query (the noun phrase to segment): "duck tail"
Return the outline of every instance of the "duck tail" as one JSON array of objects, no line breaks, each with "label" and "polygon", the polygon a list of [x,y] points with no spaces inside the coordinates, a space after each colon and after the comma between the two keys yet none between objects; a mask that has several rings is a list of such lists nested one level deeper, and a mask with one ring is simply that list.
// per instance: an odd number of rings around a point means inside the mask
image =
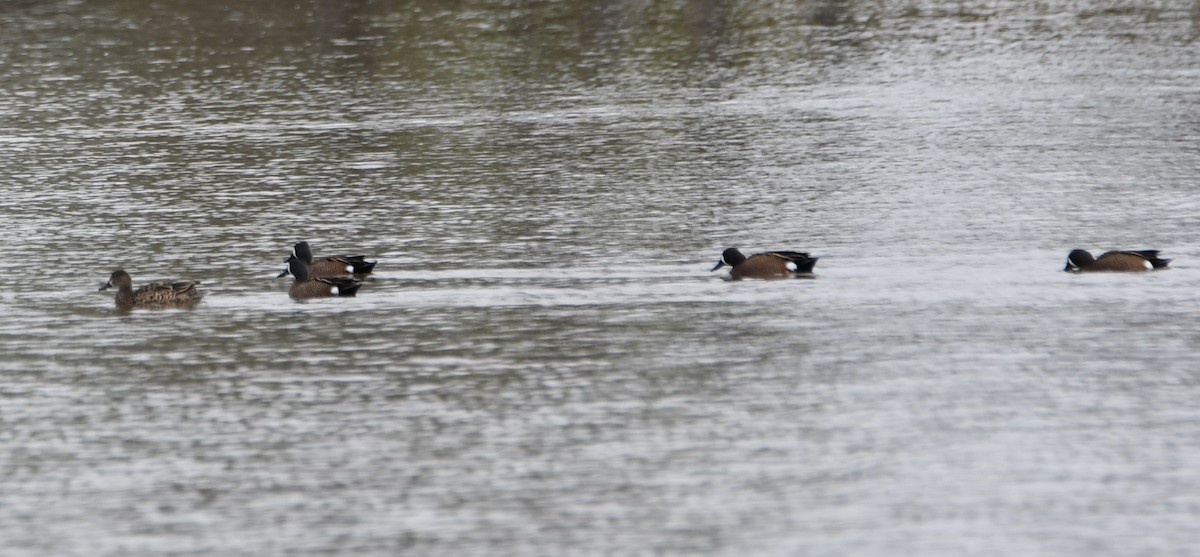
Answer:
[{"label": "duck tail", "polygon": [[1142,250],[1133,252],[1149,261],[1154,269],[1160,269],[1167,268],[1172,259],[1162,259],[1158,257],[1160,250]]},{"label": "duck tail", "polygon": [[337,287],[337,297],[354,297],[361,286],[363,282],[349,278],[335,278],[330,279],[330,283]]},{"label": "duck tail", "polygon": [[802,273],[812,273],[816,263],[819,258],[817,257],[811,257],[806,260],[799,261],[795,261],[797,265],[797,272]]}]

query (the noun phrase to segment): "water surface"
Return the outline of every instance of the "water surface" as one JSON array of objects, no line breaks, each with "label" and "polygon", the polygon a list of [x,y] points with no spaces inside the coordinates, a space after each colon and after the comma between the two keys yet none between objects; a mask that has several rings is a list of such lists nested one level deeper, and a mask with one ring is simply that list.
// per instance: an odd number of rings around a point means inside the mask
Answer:
[{"label": "water surface", "polygon": [[[1200,167],[1200,4],[1006,3],[722,2],[134,2],[0,2],[0,248],[0,312],[0,548],[5,555],[858,555],[1185,555],[1200,511],[1197,320],[1200,303],[1197,172]],[[294,242],[304,239],[320,254],[363,253],[380,262],[357,298],[293,303],[277,273]],[[116,267],[142,281],[171,278],[199,279],[209,296],[196,310],[119,313],[99,286]],[[806,250],[821,258],[815,279],[729,282],[708,270],[727,247]],[[1071,276],[1061,272],[1068,250],[1163,249],[1176,268],[1152,274]]]}]

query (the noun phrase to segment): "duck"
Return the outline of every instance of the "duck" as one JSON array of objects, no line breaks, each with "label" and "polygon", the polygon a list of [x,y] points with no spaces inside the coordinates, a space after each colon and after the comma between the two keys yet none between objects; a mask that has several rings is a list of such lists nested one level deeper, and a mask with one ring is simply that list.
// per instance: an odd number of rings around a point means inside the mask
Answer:
[{"label": "duck", "polygon": [[1158,258],[1159,250],[1109,251],[1095,258],[1088,251],[1081,249],[1074,249],[1069,254],[1064,271],[1073,273],[1086,272],[1138,272],[1163,269],[1167,268],[1172,259],[1162,259]]},{"label": "duck", "polygon": [[119,269],[113,272],[108,281],[98,290],[102,291],[115,287],[117,291],[115,298],[115,305],[120,309],[143,308],[182,308],[193,307],[200,302],[204,295],[197,287],[198,281],[159,281],[146,284],[134,291],[132,284],[132,278],[128,272]]},{"label": "duck", "polygon": [[[377,261],[366,261],[364,255],[341,255],[324,257],[319,259],[314,259],[310,245],[305,241],[295,244],[292,254],[285,262],[289,261],[291,256],[295,256],[306,263],[311,278],[336,276],[365,275],[371,273]],[[285,267],[275,278],[281,278],[289,274],[289,268]]]},{"label": "duck", "polygon": [[751,278],[775,278],[808,275],[812,275],[814,266],[819,258],[810,256],[808,253],[795,251],[772,251],[753,254],[748,257],[735,247],[724,250],[718,262],[710,271],[715,271],[725,266],[731,267],[730,274],[732,279]]},{"label": "duck", "polygon": [[294,281],[289,290],[289,296],[296,300],[324,297],[354,297],[361,286],[361,282],[351,277],[314,277],[310,276],[307,263],[293,254],[288,260],[288,272],[294,277]]}]

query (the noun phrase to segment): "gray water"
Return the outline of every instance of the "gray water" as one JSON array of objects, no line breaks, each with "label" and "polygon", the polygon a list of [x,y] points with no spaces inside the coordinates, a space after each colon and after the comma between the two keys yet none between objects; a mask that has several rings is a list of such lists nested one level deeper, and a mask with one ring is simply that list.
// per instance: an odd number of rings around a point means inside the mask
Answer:
[{"label": "gray water", "polygon": [[[680,2],[192,2],[0,0],[0,351],[0,555],[79,555],[1004,555],[1191,555],[1200,544],[1200,330],[1200,193],[1200,3],[1166,2]],[[380,262],[356,298],[292,302],[276,272],[297,240],[310,240],[317,254],[362,253]],[[114,268],[128,269],[137,284],[160,279],[199,279],[208,296],[196,310],[117,312],[101,285]],[[727,247],[805,250],[820,258],[813,280],[729,281],[708,270]],[[1060,270],[1073,249],[1162,249],[1175,268],[1141,275],[1068,275]]]}]

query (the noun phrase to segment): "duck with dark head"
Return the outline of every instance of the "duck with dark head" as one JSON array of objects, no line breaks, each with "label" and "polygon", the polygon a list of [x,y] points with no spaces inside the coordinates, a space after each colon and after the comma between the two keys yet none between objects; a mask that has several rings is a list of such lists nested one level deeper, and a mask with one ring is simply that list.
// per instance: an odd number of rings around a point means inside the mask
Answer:
[{"label": "duck with dark head", "polygon": [[1171,260],[1158,258],[1159,250],[1119,251],[1112,251],[1104,253],[1098,258],[1093,257],[1088,251],[1081,249],[1076,249],[1070,252],[1064,271],[1073,273],[1086,272],[1140,272],[1154,270],[1166,269]]},{"label": "duck with dark head", "polygon": [[[295,244],[291,256],[286,261],[290,261],[291,257],[296,257],[307,264],[310,277],[359,276],[371,273],[376,264],[376,261],[366,261],[364,255],[340,255],[314,258],[310,245],[305,241]],[[284,268],[276,278],[284,277],[290,273],[289,268]]]},{"label": "duck with dark head", "polygon": [[720,259],[710,271],[715,271],[725,266],[730,266],[730,277],[734,279],[749,278],[779,278],[801,276],[811,276],[818,257],[811,257],[808,253],[793,251],[776,251],[757,253],[747,257],[736,248],[727,248],[722,254]]},{"label": "duck with dark head", "polygon": [[290,297],[297,300],[324,297],[354,297],[362,283],[352,277],[312,277],[309,272],[309,267],[304,261],[294,255],[287,259],[289,273],[294,277],[294,281],[289,290]]}]

